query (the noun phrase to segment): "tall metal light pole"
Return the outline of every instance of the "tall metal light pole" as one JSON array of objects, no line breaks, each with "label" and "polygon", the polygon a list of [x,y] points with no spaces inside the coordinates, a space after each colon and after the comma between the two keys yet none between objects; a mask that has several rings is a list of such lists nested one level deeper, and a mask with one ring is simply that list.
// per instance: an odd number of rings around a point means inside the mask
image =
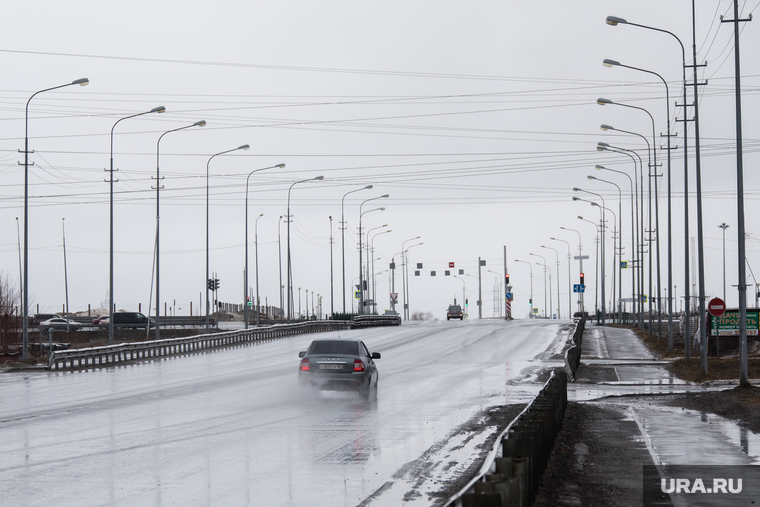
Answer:
[{"label": "tall metal light pole", "polygon": [[726,274],[725,251],[725,235],[726,229],[730,226],[724,222],[720,225],[717,226],[722,229],[723,233],[723,300],[726,305]]},{"label": "tall metal light pole", "polygon": [[406,296],[405,297],[405,314],[406,320],[410,320],[410,285],[409,280],[408,251],[412,248],[423,245],[423,242],[421,242],[416,244],[412,245],[404,250],[402,254],[403,269],[402,270],[402,276],[405,276],[405,282],[404,287]]},{"label": "tall metal light pole", "polygon": [[529,318],[534,318],[533,315],[533,275],[532,266],[531,262],[514,259],[514,262],[524,263],[528,265],[530,269],[530,294],[529,307],[530,311],[529,314]]},{"label": "tall metal light pole", "polygon": [[[649,193],[650,197],[649,202],[649,240],[651,243],[652,221],[652,211],[651,209],[652,201],[651,194],[652,178],[654,178],[655,210],[655,235],[656,257],[657,285],[657,298],[658,306],[661,299],[660,268],[659,235],[659,222],[657,180],[656,128],[653,116],[645,109],[640,107],[612,101],[608,99],[598,98],[596,104],[603,105],[615,105],[643,111],[648,115],[652,123],[652,140],[653,144],[651,148],[653,162],[650,166],[649,175]],[[652,252],[650,243],[649,258],[649,290],[650,294],[649,303],[649,336],[652,335],[651,325],[652,321],[652,296],[653,291],[652,280]],[[658,312],[658,339],[662,339],[661,312]]]},{"label": "tall metal light pole", "polygon": [[[643,161],[636,151],[613,146],[611,146],[607,143],[599,142],[597,145],[597,151],[608,151],[625,155],[631,158],[634,164],[634,177],[633,181],[635,186],[636,230],[636,242],[634,250],[634,261],[635,269],[639,269],[636,278],[638,299],[637,297],[634,308],[638,308],[636,314],[638,318],[638,325],[641,331],[644,332],[643,312],[644,314],[643,306],[644,268],[643,264],[644,220],[643,215],[644,209],[643,196],[644,192],[643,177]],[[648,144],[648,140],[643,136],[634,132],[616,129],[608,125],[602,124],[601,129],[605,131],[610,130],[618,131],[641,137]],[[637,172],[636,165],[637,158],[639,163],[640,172]],[[640,173],[641,192],[639,192],[639,175]]]},{"label": "tall metal light pole", "polygon": [[[248,204],[249,182],[251,175],[260,171],[276,168],[284,168],[285,164],[281,163],[274,166],[266,167],[253,170],[247,175],[246,182],[245,211],[245,258],[244,281],[244,291],[243,300],[247,304],[244,304],[244,323],[245,329],[248,329],[249,318],[248,317],[248,307],[247,300],[249,287],[248,282],[248,275],[249,271],[248,266]],[[282,288],[280,288],[280,309],[282,312]],[[280,246],[279,221],[278,222],[278,251]],[[257,288],[258,286],[258,262],[256,269]],[[281,268],[280,264],[280,286],[282,285]],[[209,327],[207,312],[207,332]],[[208,278],[208,263],[207,265],[207,280]],[[207,303],[207,311],[208,313],[208,301]],[[246,149],[242,147],[238,149]]]},{"label": "tall metal light pole", "polygon": [[280,314],[280,321],[282,318],[284,311],[283,287],[282,280],[281,243],[281,223],[283,216],[281,215],[278,221],[278,259],[279,281],[279,286],[280,306],[279,310]]},{"label": "tall metal light pole", "polygon": [[417,237],[411,238],[403,241],[402,244],[402,281],[403,303],[404,316],[405,320],[409,320],[408,308],[408,302],[406,294],[406,281],[409,278],[404,275],[407,267],[404,253],[406,248],[405,245],[407,242],[416,240],[421,238],[420,234]]},{"label": "tall metal light pole", "polygon": [[[292,319],[291,304],[293,298],[292,275],[291,253],[290,242],[290,224],[292,221],[292,217],[290,213],[290,197],[292,188],[298,184],[313,181],[319,181],[324,179],[324,176],[319,176],[308,179],[297,181],[290,185],[288,190],[287,209],[286,219],[287,223],[287,281],[288,303],[288,324]],[[299,288],[299,318],[300,316],[300,286]]]},{"label": "tall metal light pole", "polygon": [[388,226],[387,224],[369,229],[366,233],[367,240],[365,245],[366,261],[367,264],[365,273],[367,273],[367,295],[368,295],[367,299],[372,299],[373,292],[371,282],[371,277],[370,273],[371,269],[370,265],[373,258],[371,252],[373,252],[371,242],[369,238],[369,233],[375,230],[384,228]]},{"label": "tall metal light pole", "polygon": [[[360,297],[358,313],[363,315],[364,311],[365,292],[363,281],[362,243],[362,208],[365,203],[370,201],[390,197],[386,194],[384,195],[364,200],[360,205],[359,209],[360,213],[358,234],[359,236],[359,273]],[[385,210],[383,208],[376,210]]]},{"label": "tall metal light pole", "polygon": [[462,300],[460,304],[461,309],[464,316],[464,312],[466,297],[466,282],[464,278],[457,275],[453,275],[453,278],[461,279],[459,280],[462,281],[463,285],[462,292]]},{"label": "tall metal light pole", "polygon": [[[375,304],[375,312],[377,307],[377,297],[374,285],[374,262],[375,258],[374,251],[374,240],[377,236],[388,233],[393,231],[389,229],[378,233],[373,236],[371,240],[369,240],[369,230],[367,235],[368,239],[368,243],[370,243],[370,252],[372,252],[370,272],[370,278],[368,282],[368,288],[372,286],[372,297]],[[383,226],[383,227],[387,227],[387,224]],[[368,256],[368,261],[370,259]]]},{"label": "tall metal light pole", "polygon": [[330,246],[330,276],[331,296],[330,300],[331,304],[331,318],[334,313],[334,293],[333,260],[333,242],[334,244],[333,235],[332,216],[329,216],[330,228],[330,240],[329,238]]},{"label": "tall metal light pole", "polygon": [[560,289],[559,281],[560,277],[560,267],[559,254],[557,250],[551,247],[547,247],[541,244],[541,248],[549,249],[555,252],[557,258],[556,263],[557,268],[556,275],[557,286],[558,308],[558,319],[561,319]]},{"label": "tall metal light pole", "polygon": [[[685,243],[684,247],[685,301],[689,301],[690,296],[689,285],[690,281],[689,270],[689,249],[688,240],[690,236],[689,231],[688,164],[688,130],[685,125],[688,120],[686,112],[687,102],[686,60],[684,44],[673,32],[645,25],[629,22],[625,19],[614,16],[607,16],[606,23],[614,27],[620,24],[633,26],[667,34],[673,37],[680,45],[682,56],[682,69],[683,97],[684,119],[676,121],[684,121],[683,135],[684,173],[684,233]],[[693,105],[695,109],[696,145],[696,158],[698,168],[700,158],[698,132],[698,101],[696,97],[697,86],[696,75],[696,53],[694,59],[695,77],[693,85],[695,93]],[[690,339],[685,339],[684,344],[686,361],[690,361]],[[684,321],[685,329],[684,335],[690,338],[690,320],[688,316]],[[669,303],[669,313],[672,314],[671,306]],[[669,350],[672,350],[669,336]],[[690,311],[687,303],[687,316]],[[698,195],[698,201],[702,199]]]},{"label": "tall metal light pole", "polygon": [[[258,251],[258,241],[257,228],[258,220],[265,215],[262,213],[256,218],[255,223],[255,232],[254,236],[255,252],[255,274],[256,296],[256,326],[259,327],[260,325],[260,307],[259,284],[259,274]],[[245,304],[246,308],[249,305]],[[247,327],[247,321],[246,324]]]},{"label": "tall metal light pole", "polygon": [[342,255],[342,289],[343,309],[343,313],[346,314],[346,294],[345,287],[346,289],[345,256],[345,232],[346,226],[344,210],[344,203],[346,196],[352,193],[368,189],[372,189],[374,185],[367,185],[367,186],[347,192],[343,196],[341,200],[341,221],[340,223],[342,247],[341,245]]},{"label": "tall metal light pole", "polygon": [[[206,184],[206,259],[206,277],[206,333],[210,333],[209,304],[209,293],[210,287],[209,282],[210,278],[209,273],[209,190],[210,186],[209,184],[210,162],[214,157],[240,150],[248,150],[249,146],[247,143],[236,148],[219,152],[214,154],[207,159]],[[244,314],[245,328],[248,329],[247,308],[247,303],[244,308]],[[247,218],[247,185],[246,187],[246,220]]]},{"label": "tall metal light pole", "polygon": [[[606,280],[606,269],[605,265],[606,253],[606,240],[605,236],[606,218],[604,212],[605,206],[605,202],[602,196],[599,194],[574,187],[572,191],[578,191],[594,195],[600,198],[602,202],[600,209],[601,216],[600,221],[601,257],[602,261],[601,266],[601,281],[602,315],[602,325],[606,324],[606,298],[605,294]],[[581,201],[589,203],[595,206],[599,206],[597,203],[576,197],[573,197],[573,200]]]},{"label": "tall metal light pole", "polygon": [[[562,230],[567,230],[575,232],[579,237],[578,249],[579,255],[579,272],[584,273],[583,267],[582,238],[581,233],[577,230],[560,226],[559,228]],[[578,296],[579,310],[582,315],[585,311],[584,298],[584,293],[579,291]]]},{"label": "tall metal light pole", "polygon": [[160,339],[160,228],[160,191],[161,187],[160,180],[160,144],[161,140],[166,134],[179,131],[193,127],[202,127],[206,125],[206,120],[201,120],[193,124],[169,130],[165,132],[158,137],[156,150],[157,158],[156,185],[156,227],[155,250],[155,270],[156,292],[156,308],[155,331],[155,340]]},{"label": "tall metal light pole", "polygon": [[[597,244],[596,262],[595,287],[595,297],[596,301],[595,306],[595,314],[599,315],[598,314],[599,309],[598,306],[599,290],[598,292],[599,278],[599,271],[600,259],[599,253],[601,241],[601,235],[600,226],[594,222],[586,219],[581,216],[576,217],[585,222],[590,223],[595,226],[596,232],[595,240]],[[602,272],[603,272],[604,263],[604,259],[602,257]],[[602,273],[602,277],[605,275]],[[597,321],[598,324],[598,318]]]},{"label": "tall metal light pole", "polygon": [[114,324],[113,322],[114,298],[113,294],[114,290],[114,226],[113,222],[114,216],[113,189],[114,178],[113,177],[114,170],[113,155],[114,130],[117,124],[123,120],[140,116],[152,113],[161,113],[165,112],[165,106],[159,106],[151,110],[123,117],[116,121],[111,129],[110,138],[110,226],[109,271],[109,345],[113,345],[114,341]]},{"label": "tall metal light pole", "polygon": [[545,257],[538,254],[530,253],[528,255],[539,257],[543,260],[543,264],[538,263],[536,264],[543,265],[544,269],[544,287],[545,305],[544,312],[546,318],[551,318],[546,312],[547,308],[551,312],[551,287],[549,284],[549,305],[547,306],[547,274],[548,266]]},{"label": "tall metal light pole", "polygon": [[23,289],[23,306],[22,329],[23,340],[22,345],[22,357],[24,360],[28,359],[28,187],[29,173],[28,169],[29,165],[28,157],[29,153],[29,139],[28,135],[29,105],[32,99],[38,94],[74,85],[86,86],[90,81],[86,78],[82,78],[69,83],[45,89],[38,91],[31,95],[26,104],[25,111],[25,136],[24,159],[24,253],[23,257],[24,261],[22,291]]},{"label": "tall metal light pole", "polygon": [[[569,242],[564,240],[551,237],[551,240],[563,242],[567,245],[568,253],[567,258],[568,256],[568,318],[571,319],[573,318],[572,306],[571,301],[572,292],[571,273],[571,251]],[[558,272],[558,281],[559,279],[559,270]],[[559,299],[559,293],[558,296]]]},{"label": "tall metal light pole", "polygon": [[[617,307],[618,311],[618,319],[619,323],[622,323],[622,309],[621,305],[622,295],[622,265],[621,267],[622,254],[622,190],[616,183],[589,175],[588,174],[587,179],[594,180],[613,185],[618,189],[619,195],[619,208],[617,216],[618,220],[618,246],[617,251],[619,255],[617,267],[618,273],[618,303]],[[613,263],[613,272],[615,267]],[[613,298],[614,296],[614,288],[613,290]]]}]

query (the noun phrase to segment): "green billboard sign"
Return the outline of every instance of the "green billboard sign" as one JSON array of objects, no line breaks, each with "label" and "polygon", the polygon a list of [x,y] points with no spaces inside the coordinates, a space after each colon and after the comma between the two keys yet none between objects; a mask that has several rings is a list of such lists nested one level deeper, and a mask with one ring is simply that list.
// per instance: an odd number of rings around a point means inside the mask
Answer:
[{"label": "green billboard sign", "polygon": [[[728,311],[719,317],[711,316],[711,336],[739,336],[739,313],[736,309],[732,311]],[[747,336],[758,336],[759,332],[760,312],[755,312],[747,311]]]}]

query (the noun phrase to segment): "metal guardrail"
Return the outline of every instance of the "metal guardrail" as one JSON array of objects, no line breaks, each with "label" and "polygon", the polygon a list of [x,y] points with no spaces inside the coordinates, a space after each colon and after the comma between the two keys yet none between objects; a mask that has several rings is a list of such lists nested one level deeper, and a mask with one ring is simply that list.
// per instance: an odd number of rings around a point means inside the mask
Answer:
[{"label": "metal guardrail", "polygon": [[320,332],[377,326],[400,325],[400,317],[365,316],[353,321],[342,321],[324,320],[256,327],[244,330],[179,338],[130,343],[80,349],[72,349],[52,352],[48,359],[48,370],[107,367],[128,361],[161,357],[246,343]]},{"label": "metal guardrail", "polygon": [[53,351],[48,359],[48,370],[106,367],[127,361],[154,358],[235,345],[243,343],[275,339],[291,336],[352,328],[354,323],[347,321],[314,321],[294,324],[275,325],[244,330],[190,337],[158,340],[61,351]]},{"label": "metal guardrail", "polygon": [[495,507],[530,506],[538,489],[540,478],[546,467],[557,435],[560,429],[567,404],[567,378],[566,374],[553,372],[541,390],[521,414],[517,416],[499,436],[487,456],[479,474],[445,504],[445,507]]},{"label": "metal guardrail", "polygon": [[572,337],[573,345],[566,351],[564,356],[565,364],[565,368],[569,378],[573,383],[575,380],[575,374],[579,366],[582,352],[582,335],[585,328],[586,318],[581,318],[576,321],[576,327]]}]

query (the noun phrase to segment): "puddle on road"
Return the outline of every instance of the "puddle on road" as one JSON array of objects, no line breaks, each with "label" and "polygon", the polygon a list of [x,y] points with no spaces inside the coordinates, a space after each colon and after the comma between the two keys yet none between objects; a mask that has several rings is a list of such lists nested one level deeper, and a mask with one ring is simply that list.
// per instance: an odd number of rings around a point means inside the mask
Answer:
[{"label": "puddle on road", "polygon": [[630,408],[630,413],[639,426],[644,440],[657,463],[663,465],[760,465],[760,436],[738,423],[713,414],[674,407],[646,406],[634,403]]}]

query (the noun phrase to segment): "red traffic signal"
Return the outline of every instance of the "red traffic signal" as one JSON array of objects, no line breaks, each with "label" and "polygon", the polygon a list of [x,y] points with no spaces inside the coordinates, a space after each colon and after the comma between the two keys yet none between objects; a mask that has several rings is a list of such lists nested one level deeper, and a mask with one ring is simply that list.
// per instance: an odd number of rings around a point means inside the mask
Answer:
[{"label": "red traffic signal", "polygon": [[505,274],[505,280],[506,284],[509,284],[509,274],[507,274],[509,273]]},{"label": "red traffic signal", "polygon": [[585,277],[584,273],[580,273],[580,283],[581,285],[585,285]]}]

